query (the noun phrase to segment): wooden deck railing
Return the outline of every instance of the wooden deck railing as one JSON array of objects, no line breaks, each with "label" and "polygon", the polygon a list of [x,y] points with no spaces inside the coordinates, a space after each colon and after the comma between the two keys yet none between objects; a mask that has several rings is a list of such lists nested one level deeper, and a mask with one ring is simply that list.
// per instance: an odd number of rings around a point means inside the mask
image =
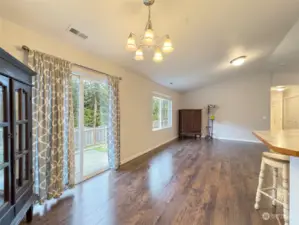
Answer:
[{"label": "wooden deck railing", "polygon": [[[101,126],[99,127],[94,128],[86,127],[84,128],[84,132],[82,135],[83,138],[82,139],[84,148],[95,145],[106,144],[107,144],[107,140],[108,130],[107,126]],[[74,142],[76,150],[79,149],[79,137],[80,133],[78,128],[75,128],[74,133]]]}]

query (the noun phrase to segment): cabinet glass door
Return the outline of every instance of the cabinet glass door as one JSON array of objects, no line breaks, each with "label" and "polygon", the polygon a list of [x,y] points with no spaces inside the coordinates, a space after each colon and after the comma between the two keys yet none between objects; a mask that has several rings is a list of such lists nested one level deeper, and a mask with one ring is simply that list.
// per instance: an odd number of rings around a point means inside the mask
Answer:
[{"label": "cabinet glass door", "polygon": [[10,185],[10,155],[9,157],[10,152],[9,147],[10,149],[9,138],[10,129],[9,118],[9,108],[8,110],[9,104],[9,81],[7,77],[0,76],[0,209],[8,205],[6,203],[10,202],[10,191],[9,193]]},{"label": "cabinet glass door", "polygon": [[28,186],[31,178],[29,175],[30,173],[31,162],[30,160],[29,141],[31,141],[29,130],[30,125],[28,119],[28,115],[30,115],[29,108],[31,96],[30,90],[31,91],[30,87],[20,83],[14,81],[14,92],[13,97],[14,105],[14,122],[15,120],[14,133],[15,136],[14,141],[14,151],[15,155],[14,162],[14,168],[15,188],[17,193],[21,191],[26,186]]}]

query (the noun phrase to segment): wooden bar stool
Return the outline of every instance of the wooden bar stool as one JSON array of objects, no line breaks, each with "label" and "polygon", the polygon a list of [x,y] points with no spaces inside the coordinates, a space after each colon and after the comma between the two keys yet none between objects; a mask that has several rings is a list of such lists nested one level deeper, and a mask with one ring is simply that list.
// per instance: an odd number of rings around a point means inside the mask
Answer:
[{"label": "wooden bar stool", "polygon": [[[260,170],[258,188],[257,186],[256,201],[254,206],[256,210],[260,208],[259,204],[261,199],[261,195],[264,195],[272,200],[272,205],[276,207],[276,203],[283,205],[283,209],[284,225],[289,225],[289,160],[290,162],[289,156],[284,155],[275,153],[264,152],[262,158],[261,166]],[[263,189],[264,174],[266,165],[271,167],[273,171],[273,182],[272,187],[264,188]],[[283,197],[283,201],[277,199],[277,187],[278,169],[282,169],[282,177]],[[271,191],[271,195],[265,191]]]}]

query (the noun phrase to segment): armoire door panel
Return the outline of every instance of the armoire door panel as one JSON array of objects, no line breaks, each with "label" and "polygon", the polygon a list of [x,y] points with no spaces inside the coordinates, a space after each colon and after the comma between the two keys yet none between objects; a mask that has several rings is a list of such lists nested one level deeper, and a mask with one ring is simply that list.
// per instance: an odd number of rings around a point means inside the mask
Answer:
[{"label": "armoire door panel", "polygon": [[15,105],[14,109],[16,121],[22,120],[21,119],[21,104],[20,106],[21,102],[20,100],[21,93],[21,89],[16,89],[15,92],[15,97],[14,99]]},{"label": "armoire door panel", "polygon": [[32,165],[31,161],[32,155],[32,144],[31,135],[32,123],[31,100],[31,94],[32,78],[36,73],[1,48],[0,49],[0,225],[4,225],[19,224],[27,212],[27,218],[32,218],[32,210],[33,201],[36,199],[33,194],[33,187],[32,176],[30,169]]},{"label": "armoire door panel", "polygon": [[5,172],[5,167],[4,169],[0,169],[0,209],[7,201],[7,199],[5,199],[5,192],[7,191],[5,187],[5,181],[7,174]]},{"label": "armoire door panel", "polygon": [[5,215],[11,206],[11,172],[10,161],[11,163],[10,157],[11,159],[10,143],[9,139],[11,135],[10,134],[10,106],[9,104],[10,100],[9,96],[10,90],[9,78],[0,75],[0,225],[3,216]]},{"label": "armoire door panel", "polygon": [[0,76],[0,126],[3,125],[4,127],[5,123],[4,125],[5,122],[7,127],[7,124],[10,120],[10,112],[9,107],[10,100],[9,95],[10,91],[9,80],[8,78],[1,75]]},{"label": "armoire door panel", "polygon": [[17,81],[13,81],[13,89],[15,94],[12,96],[13,106],[13,127],[15,136],[14,149],[14,171],[15,189],[14,187],[15,194],[14,198],[17,199],[21,196],[31,183],[32,179],[29,175],[30,168],[32,164],[30,156],[32,156],[28,148],[31,144],[30,129],[31,125],[27,115],[31,114],[31,109],[30,105],[31,97],[31,87]]},{"label": "armoire door panel", "polygon": [[189,111],[183,111],[182,114],[182,122],[183,132],[187,132],[192,131],[193,123],[192,125],[193,111],[187,110]]},{"label": "armoire door panel", "polygon": [[4,157],[5,153],[3,152],[5,151],[4,146],[4,142],[5,138],[4,133],[5,128],[4,127],[0,127],[0,164],[5,162]]},{"label": "armoire door panel", "polygon": [[179,133],[180,137],[190,135],[194,137],[195,136],[201,135],[201,110],[193,110],[190,109],[186,110],[179,110]]},{"label": "armoire door panel", "polygon": [[193,132],[200,132],[202,128],[201,125],[201,111],[194,111],[193,120]]},{"label": "armoire door panel", "polygon": [[5,109],[3,105],[4,105],[5,91],[5,87],[1,86],[4,84],[0,85],[0,122],[8,122],[6,121],[5,121],[4,117]]}]

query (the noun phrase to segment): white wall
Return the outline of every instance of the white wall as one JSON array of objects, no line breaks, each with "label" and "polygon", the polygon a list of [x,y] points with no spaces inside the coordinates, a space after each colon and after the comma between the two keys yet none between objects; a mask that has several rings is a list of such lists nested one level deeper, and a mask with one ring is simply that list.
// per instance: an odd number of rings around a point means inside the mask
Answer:
[{"label": "white wall", "polygon": [[271,129],[274,130],[279,130],[283,129],[283,92],[272,90],[271,93]]},{"label": "white wall", "polygon": [[272,86],[280,86],[295,85],[299,85],[299,77],[298,72],[289,72],[279,71],[281,72],[276,72],[272,74],[272,78],[271,83]]},{"label": "white wall", "polygon": [[[270,99],[271,75],[260,74],[262,75],[242,76],[238,77],[194,91],[186,93],[183,97],[182,102],[184,108],[197,108],[204,109],[209,104],[214,104],[218,106],[218,108],[215,113],[214,134],[216,138],[247,141],[258,141],[252,134],[252,130],[266,130],[270,128]],[[204,132],[207,122],[206,109],[203,112],[203,126]]]},{"label": "white wall", "polygon": [[[20,46],[27,45],[31,48],[66,59],[72,62],[77,63],[99,70],[103,71],[112,75],[121,76],[123,79],[120,85],[121,122],[121,161],[126,161],[131,158],[170,140],[177,136],[177,112],[180,102],[180,94],[159,85],[139,75],[126,71],[117,65],[108,62],[96,56],[83,51],[77,48],[52,37],[44,36],[33,31],[17,25],[6,20],[0,18],[0,46],[18,59],[23,60],[24,53],[20,50]],[[152,93],[153,91],[162,93],[171,97],[173,101],[173,128],[152,132],[152,116],[151,112],[152,102]]]},{"label": "white wall", "polygon": [[283,103],[284,107],[283,120],[284,129],[299,129],[299,115],[298,117],[299,111],[299,86],[290,86],[284,91],[283,96]]}]

